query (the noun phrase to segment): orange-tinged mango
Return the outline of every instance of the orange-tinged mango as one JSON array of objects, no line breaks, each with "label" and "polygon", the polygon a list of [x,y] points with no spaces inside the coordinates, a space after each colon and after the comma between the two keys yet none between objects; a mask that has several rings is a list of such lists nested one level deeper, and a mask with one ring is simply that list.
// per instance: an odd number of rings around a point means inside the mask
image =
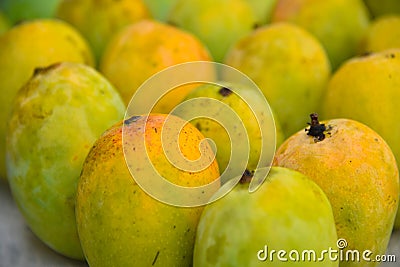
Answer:
[{"label": "orange-tinged mango", "polygon": [[[215,160],[204,170],[197,172],[188,172],[174,167],[163,154],[161,140],[161,133],[167,115],[156,114],[152,115],[132,117],[111,128],[95,143],[84,164],[77,192],[76,213],[79,236],[88,263],[93,266],[191,266],[196,227],[203,207],[188,208],[169,205],[163,203],[153,198],[142,190],[130,173],[124,158],[123,143],[135,149],[146,129],[144,139],[149,153],[143,157],[149,156],[154,167],[167,180],[177,185],[193,187],[206,184],[218,178],[219,174],[218,166]],[[196,128],[190,124],[186,123],[179,135],[179,143],[182,154],[190,160],[194,160],[200,156],[199,142],[204,138]],[[214,157],[211,147],[207,145],[204,154],[208,157]],[[144,166],[135,165],[133,159],[131,168],[140,168]],[[145,119],[147,123],[143,129],[140,125]],[[169,117],[173,120],[182,120],[177,117]]]},{"label": "orange-tinged mango", "polygon": [[[325,125],[327,131],[317,131],[314,137],[309,135],[303,130],[296,133],[285,141],[276,152],[274,165],[291,168],[301,172],[313,179],[323,190],[327,195],[332,205],[339,239],[343,238],[348,242],[347,250],[357,250],[361,253],[366,250],[371,250],[373,256],[385,253],[391,234],[399,200],[399,173],[393,153],[387,144],[378,134],[368,127],[356,121],[347,119],[333,119],[320,123]],[[377,266],[378,262],[363,262],[342,261],[340,266]]]}]

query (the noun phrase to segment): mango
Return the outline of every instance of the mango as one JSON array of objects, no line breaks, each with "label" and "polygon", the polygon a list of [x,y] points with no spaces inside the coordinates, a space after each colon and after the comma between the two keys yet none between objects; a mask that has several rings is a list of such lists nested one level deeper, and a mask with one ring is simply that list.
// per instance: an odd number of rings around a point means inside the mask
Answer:
[{"label": "mango", "polygon": [[370,21],[368,9],[362,0],[327,0],[323,1],[317,0],[278,0],[272,15],[271,22],[280,22],[284,21],[293,23],[302,27],[318,38],[326,51],[331,63],[332,69],[335,70],[347,59],[357,54],[359,43],[367,29]]},{"label": "mango", "polygon": [[61,0],[2,0],[0,3],[0,10],[3,10],[4,12],[10,20],[11,24],[14,25],[23,21],[38,19],[51,18],[54,16],[57,6]]},{"label": "mango", "polygon": [[[112,82],[119,91],[127,106],[136,91],[149,77],[166,68],[176,64],[193,61],[212,61],[208,51],[202,43],[194,36],[177,28],[164,23],[151,20],[143,20],[126,27],[114,36],[108,45],[101,60],[99,68],[102,73]],[[157,109],[152,110],[155,113],[168,113],[195,87],[190,85],[188,86],[183,86],[178,90],[174,90],[159,103]]]},{"label": "mango", "polygon": [[100,58],[103,53],[106,46],[114,34],[115,34],[129,24],[151,17],[150,12],[142,0],[122,0],[118,1],[108,0],[62,0],[57,8],[55,16],[68,22],[81,32],[84,37],[88,40],[97,62],[99,62]]},{"label": "mango", "polygon": [[1,35],[8,30],[11,26],[11,25],[8,18],[7,17],[0,9],[0,35]]},{"label": "mango", "polygon": [[383,15],[400,14],[400,6],[398,1],[396,0],[382,0],[378,1],[374,0],[363,0],[370,11],[371,14],[376,18]]},{"label": "mango", "polygon": [[382,16],[372,21],[372,22],[364,36],[360,45],[360,54],[364,54],[374,52],[378,52],[389,49],[400,48],[400,14],[398,15],[390,15]]},{"label": "mango", "polygon": [[[252,88],[241,85],[224,83],[223,86],[208,84],[201,85],[188,94],[184,101],[189,100],[194,100],[202,97],[220,101],[221,104],[225,104],[233,110],[239,117],[239,121],[231,123],[232,125],[242,123],[247,131],[245,136],[241,136],[240,139],[243,143],[247,138],[250,146],[246,169],[251,172],[255,170],[259,164],[263,166],[270,164],[260,159],[261,151],[265,153],[262,157],[272,159],[275,151],[275,146],[279,146],[283,142],[284,138],[278,121],[272,117],[272,113],[262,93]],[[219,114],[210,114],[211,118],[205,117],[193,119],[191,122],[204,136],[211,139],[216,144],[216,158],[221,171],[225,170],[232,159],[231,153],[237,153],[240,143],[235,143],[230,139],[232,135],[237,133],[227,131],[229,128],[220,121],[214,121],[220,116],[228,116],[221,107],[214,110]],[[264,132],[268,135],[263,135],[262,129],[269,127],[270,131]],[[247,155],[241,154],[239,159],[245,159]],[[203,104],[210,108],[213,102]],[[232,166],[237,166],[238,162],[231,162]],[[271,155],[266,155],[268,150]],[[256,121],[258,117],[261,121]],[[267,148],[272,146],[274,149]]]},{"label": "mango", "polygon": [[2,93],[0,97],[0,136],[0,177],[6,178],[5,161],[5,136],[7,119],[11,110],[12,102],[17,92],[31,77],[36,67],[44,67],[57,62],[65,61],[83,63],[94,66],[93,55],[87,43],[81,35],[72,27],[68,24],[62,21],[53,19],[42,19],[24,22],[15,26],[4,34],[0,36],[0,89]]},{"label": "mango", "polygon": [[192,33],[200,39],[208,48],[213,58],[217,62],[222,62],[228,49],[239,39],[251,32],[257,25],[257,17],[251,5],[245,0],[221,0],[217,1],[209,0],[193,0],[189,1],[183,0],[178,0],[171,11],[168,18],[168,22],[181,28],[184,30]]},{"label": "mango", "polygon": [[[400,85],[400,77],[398,74],[400,71],[400,49],[386,50],[368,55],[353,58],[345,63],[332,77],[328,84],[326,92],[321,103],[322,107],[322,116],[328,118],[343,117],[359,121],[367,125],[377,132],[388,143],[396,158],[399,167],[400,161],[400,126],[398,123],[400,115],[397,111],[399,105],[397,99],[400,99],[400,92],[398,89]],[[400,228],[400,215],[398,215],[396,221],[396,228]]]},{"label": "mango", "polygon": [[[344,255],[348,255],[349,251],[357,250],[360,256],[367,250],[371,251],[370,259],[374,259],[375,255],[383,255],[386,251],[391,234],[399,200],[399,174],[394,155],[384,139],[369,127],[359,122],[348,119],[335,119],[319,122],[317,114],[311,114],[312,121],[307,131],[301,130],[290,137],[279,147],[275,155],[274,166],[279,166],[294,169],[308,176],[320,186],[327,196],[332,206],[338,238],[346,240],[343,251]],[[378,266],[379,262],[375,261],[368,262],[361,257],[359,261],[349,256],[344,256],[339,266]]]},{"label": "mango", "polygon": [[[327,253],[321,257],[324,250],[337,249],[336,243],[337,237],[332,209],[327,197],[318,185],[303,174],[286,168],[272,167],[263,184],[253,193],[248,192],[248,181],[245,175],[232,191],[222,198],[206,206],[201,216],[197,231],[194,252],[194,267],[245,266],[302,266],[306,267],[317,266],[331,267],[338,266],[337,256],[330,258]],[[312,251],[303,261],[304,251]]]},{"label": "mango", "polygon": [[310,113],[315,111],[320,105],[321,98],[330,76],[331,72],[329,61],[324,49],[318,40],[302,28],[293,24],[283,22],[270,24],[259,28],[250,34],[240,39],[229,51],[224,63],[238,69],[251,78],[264,94],[281,125],[285,136],[290,136],[304,125],[304,118]]},{"label": "mango", "polygon": [[[148,157],[156,170],[168,181],[176,185],[190,187],[203,185],[213,181],[218,182],[215,191],[219,188],[218,178],[219,174],[217,162],[213,160],[209,166],[197,172],[186,171],[175,166],[167,159],[163,149],[170,150],[170,140],[162,141],[161,134],[165,129],[164,123],[168,120],[175,122],[185,122],[178,117],[159,114],[151,114],[147,116],[133,116],[107,130],[95,143],[84,163],[78,187],[76,202],[76,217],[79,235],[86,258],[90,266],[191,266],[196,227],[203,207],[180,207],[166,204],[156,199],[157,196],[147,194],[137,182],[138,177],[132,176],[130,170],[144,168],[140,163],[142,157]],[[195,160],[201,156],[199,146],[204,137],[193,125],[186,122],[179,132],[179,146],[184,157],[190,160]],[[143,137],[147,151],[138,151],[138,157],[129,157],[124,151],[139,150],[140,143]],[[202,152],[204,156],[214,158],[214,153],[205,141]],[[148,175],[139,179],[149,180]],[[166,191],[161,189],[162,195]]]},{"label": "mango", "polygon": [[74,209],[76,188],[84,159],[95,141],[107,128],[123,118],[125,107],[115,88],[96,71],[89,66],[79,63],[73,63],[65,62],[56,64],[43,68],[36,69],[35,74],[18,93],[14,102],[7,130],[6,156],[8,179],[12,194],[29,228],[49,247],[66,256],[76,259],[83,259],[83,254],[77,232]]}]

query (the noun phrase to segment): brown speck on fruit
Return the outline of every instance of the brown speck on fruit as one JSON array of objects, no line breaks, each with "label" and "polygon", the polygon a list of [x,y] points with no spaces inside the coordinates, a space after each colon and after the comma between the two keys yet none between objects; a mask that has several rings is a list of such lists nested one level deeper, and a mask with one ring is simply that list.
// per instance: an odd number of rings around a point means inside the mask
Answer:
[{"label": "brown speck on fruit", "polygon": [[321,141],[325,139],[325,136],[324,131],[328,130],[327,129],[325,125],[326,124],[320,124],[318,118],[318,114],[316,113],[312,113],[311,115],[310,113],[311,123],[306,123],[311,126],[310,127],[309,129],[306,128],[305,130],[309,136],[313,136],[315,142]]},{"label": "brown speck on fruit", "polygon": [[154,266],[156,262],[160,252],[159,249],[156,254],[152,263],[152,266]]},{"label": "brown speck on fruit", "polygon": [[253,172],[248,170],[249,169],[246,169],[243,174],[239,182],[242,184],[249,183],[250,183],[250,182],[252,178],[254,173]]},{"label": "brown speck on fruit", "polygon": [[129,118],[124,121],[124,125],[128,125],[132,123],[133,122],[137,121],[140,117],[141,116],[133,116]]},{"label": "brown speck on fruit", "polygon": [[58,63],[55,63],[45,67],[36,67],[34,70],[34,71],[33,75],[35,76],[40,74],[44,74],[51,70],[57,68],[60,64],[61,66],[61,62],[56,62]]},{"label": "brown speck on fruit", "polygon": [[232,92],[229,88],[223,87],[219,90],[219,94],[220,94],[224,97],[226,97],[230,95],[231,93],[232,95]]}]

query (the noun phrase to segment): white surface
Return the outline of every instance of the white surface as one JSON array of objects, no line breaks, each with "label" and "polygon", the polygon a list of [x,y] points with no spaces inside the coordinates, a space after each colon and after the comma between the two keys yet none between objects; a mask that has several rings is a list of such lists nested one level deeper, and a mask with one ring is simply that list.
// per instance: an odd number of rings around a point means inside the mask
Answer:
[{"label": "white surface", "polygon": [[[0,181],[0,267],[41,267],[66,266],[70,267],[75,266],[87,266],[86,262],[74,261],[56,253],[43,244],[29,229],[26,225],[15,203],[12,198],[8,185],[4,181]],[[385,267],[400,267],[400,231],[394,232],[386,255],[392,254],[396,255],[397,262],[385,263],[380,266]]]}]

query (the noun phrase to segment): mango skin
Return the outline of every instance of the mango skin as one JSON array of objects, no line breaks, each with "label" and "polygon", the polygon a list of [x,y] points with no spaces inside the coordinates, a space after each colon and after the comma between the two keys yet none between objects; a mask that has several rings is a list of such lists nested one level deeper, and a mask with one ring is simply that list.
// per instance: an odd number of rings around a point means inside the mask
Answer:
[{"label": "mango skin", "polygon": [[53,19],[38,19],[18,24],[2,35],[0,35],[0,88],[1,92],[0,101],[0,140],[0,177],[6,178],[5,159],[5,141],[6,123],[12,107],[13,100],[18,91],[32,76],[36,67],[44,67],[57,62],[67,61],[71,62],[84,63],[90,66],[94,66],[93,55],[87,43],[77,31],[65,22]]},{"label": "mango skin", "polygon": [[332,69],[335,70],[346,60],[357,54],[358,50],[358,45],[367,29],[370,21],[368,9],[362,0],[327,0],[323,1],[317,0],[279,0],[273,12],[271,21],[274,23],[284,21],[293,23],[302,27],[314,35],[322,44],[326,50],[331,63]]},{"label": "mango skin", "polygon": [[[286,140],[278,149],[275,154],[274,165],[294,169],[308,176],[320,186],[327,196],[332,206],[335,219],[338,238],[345,238],[348,244],[347,249],[356,249],[361,252],[368,249],[372,251],[373,255],[383,255],[386,250],[391,234],[399,200],[399,173],[393,153],[382,137],[365,125],[349,119],[334,119],[322,122],[328,127],[332,128],[326,132],[325,140],[316,143],[313,137],[307,135],[303,129]],[[378,266],[379,262],[348,262],[342,261],[339,266]]]},{"label": "mango skin", "polygon": [[7,31],[11,26],[11,25],[8,18],[7,17],[0,9],[0,35],[1,35]]},{"label": "mango skin", "polygon": [[382,16],[372,21],[360,45],[360,54],[364,54],[374,52],[378,52],[390,49],[400,48],[400,14],[396,15],[390,15]]},{"label": "mango skin", "polygon": [[286,137],[298,131],[305,123],[304,118],[319,108],[322,95],[331,74],[331,70],[329,60],[320,42],[313,36],[302,28],[293,24],[282,22],[263,26],[241,39],[232,46],[225,59],[224,63],[236,68],[241,71],[254,81],[263,93],[274,111],[282,127],[283,132]]},{"label": "mango skin", "polygon": [[338,261],[332,261],[327,257],[322,261],[302,261],[294,262],[289,259],[287,253],[288,262],[279,261],[276,257],[272,260],[259,261],[256,253],[268,244],[268,251],[285,249],[288,254],[291,250],[296,250],[301,254],[303,250],[314,249],[318,256],[322,250],[331,248],[336,249],[337,235],[331,206],[325,194],[315,183],[301,173],[289,169],[278,167],[272,167],[266,179],[259,189],[253,193],[248,193],[248,183],[239,184],[224,197],[206,206],[201,217],[197,231],[194,253],[194,267],[241,266],[302,266],[306,267],[315,266],[338,266]]},{"label": "mango skin", "polygon": [[[390,49],[371,54],[366,56],[356,57],[344,64],[332,77],[328,84],[324,98],[321,103],[321,116],[328,118],[342,117],[356,120],[367,125],[381,135],[388,144],[393,152],[397,160],[397,165],[400,166],[400,133],[400,115],[398,111],[400,94],[399,88],[400,84],[400,77],[398,74],[400,70],[400,49]],[[395,228],[400,228],[400,214],[399,212],[395,224]]]},{"label": "mango skin", "polygon": [[396,14],[400,14],[400,6],[398,1],[396,0],[382,0],[378,1],[372,0],[364,0],[365,3],[370,11],[370,12],[374,17],[378,17],[383,15]]},{"label": "mango skin", "polygon": [[[78,187],[76,203],[76,217],[79,235],[88,263],[93,266],[191,266],[196,227],[203,207],[187,208],[173,206],[162,203],[145,193],[136,183],[129,171],[125,162],[122,144],[122,123],[113,126],[99,138],[91,150],[84,164]],[[162,173],[164,178],[175,184],[186,186],[194,186],[208,183],[219,177],[218,165],[215,160],[209,167],[197,173],[186,172],[173,167],[167,161],[162,151],[160,135],[166,115],[158,114],[153,114],[148,117],[146,128],[146,145],[149,150],[149,156],[156,169]],[[200,155],[198,150],[199,140],[204,138],[192,124],[186,124],[182,130],[180,137],[181,150],[184,155],[194,160]],[[124,135],[124,141],[134,145],[143,131],[138,128],[138,122],[145,120],[144,115],[133,119],[126,120],[124,125],[128,135]],[[209,146],[204,155],[214,155]]]},{"label": "mango skin", "polygon": [[193,0],[189,1],[183,0],[178,0],[169,14],[168,21],[172,24],[184,30],[192,33],[200,39],[208,48],[213,58],[217,62],[222,62],[228,50],[237,40],[250,33],[258,25],[257,16],[252,7],[246,0],[221,0],[217,1],[211,0]]},{"label": "mango skin", "polygon": [[[262,141],[266,142],[274,140],[275,144],[272,143],[264,144],[264,146],[269,145],[278,146],[283,142],[284,138],[279,122],[276,117],[272,118],[268,116],[270,114],[261,114],[260,111],[265,103],[261,98],[250,89],[233,84],[224,84],[227,88],[232,87],[236,89],[240,96],[232,92],[228,95],[220,94],[221,86],[206,84],[196,88],[187,95],[185,100],[188,100],[199,97],[205,97],[218,100],[232,108],[241,119],[246,129],[250,144],[249,157],[247,167],[248,171],[254,171],[257,167],[262,147]],[[230,160],[231,150],[235,150],[231,146],[229,136],[220,124],[208,118],[198,118],[191,121],[205,137],[210,138],[215,142],[217,150],[216,156],[221,172],[227,167]],[[268,118],[273,120],[276,128],[268,133],[271,135],[262,137],[260,129],[267,126],[269,122]],[[239,96],[255,100],[259,99],[258,103],[259,107],[249,107]],[[259,124],[252,112],[258,112],[258,116],[263,120]],[[269,156],[273,158],[273,154]],[[273,138],[272,134],[276,135]]]},{"label": "mango skin", "polygon": [[54,250],[66,256],[76,259],[84,259],[77,233],[74,210],[76,189],[83,162],[92,145],[104,130],[123,118],[125,107],[117,91],[97,72],[84,64],[66,63],[53,65],[37,71],[31,80],[21,89],[17,95],[7,131],[7,165],[8,179],[13,196],[30,229],[45,243]]},{"label": "mango skin", "polygon": [[[202,43],[193,35],[170,25],[152,20],[143,20],[128,26],[115,35],[108,44],[102,57],[99,68],[100,72],[112,82],[119,91],[127,106],[139,86],[153,75],[166,68],[176,64],[193,61],[212,61],[208,51]],[[153,110],[153,113],[168,113],[195,87],[188,85],[171,93],[159,103],[157,109]]]},{"label": "mango skin", "polygon": [[55,16],[68,22],[81,32],[83,36],[87,39],[98,63],[107,44],[114,34],[129,24],[134,23],[143,19],[147,19],[151,17],[149,10],[142,0],[121,0],[117,1],[109,0],[62,0],[57,8],[56,15]]}]

